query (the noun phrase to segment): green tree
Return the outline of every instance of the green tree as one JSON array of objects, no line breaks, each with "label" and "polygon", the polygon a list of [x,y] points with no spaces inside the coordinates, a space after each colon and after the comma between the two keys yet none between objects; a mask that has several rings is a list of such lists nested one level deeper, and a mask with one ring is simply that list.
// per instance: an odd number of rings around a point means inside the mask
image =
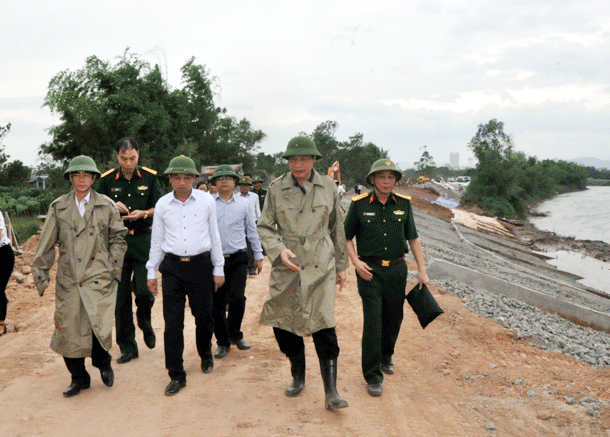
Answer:
[{"label": "green tree", "polygon": [[0,186],[27,187],[29,183],[29,179],[32,171],[29,167],[24,165],[21,161],[17,160],[9,163],[3,166],[0,171]]},{"label": "green tree", "polygon": [[9,133],[11,126],[10,122],[5,126],[0,126],[0,170],[8,160],[8,154],[7,156],[4,152],[3,138]]},{"label": "green tree", "polygon": [[523,152],[514,152],[512,140],[503,130],[503,123],[493,119],[485,125],[479,125],[477,133],[469,144],[478,160],[472,180],[462,198],[464,204],[476,204],[491,214],[508,217],[512,216],[525,217],[527,210],[527,202],[545,199],[558,193],[586,189],[587,169],[576,164],[563,161],[547,160],[540,162],[534,157],[527,157]]},{"label": "green tree", "polygon": [[[215,105],[213,89],[216,85],[216,80],[203,65],[197,65],[193,57],[181,68],[183,88],[173,90],[164,80],[158,65],[152,66],[127,50],[115,65],[93,56],[87,59],[84,67],[74,72],[66,69],[52,78],[44,104],[59,117],[61,123],[50,128],[51,141],[41,146],[39,153],[63,164],[76,155],[85,154],[93,157],[102,169],[115,165],[113,144],[120,138],[127,136],[136,138],[142,147],[141,163],[162,170],[174,155],[187,153],[199,164],[218,164],[248,157],[265,135],[258,131],[253,131],[246,119],[238,122],[226,115],[226,110]],[[231,141],[230,146],[224,141]]]},{"label": "green tree", "polygon": [[513,145],[511,137],[503,132],[504,124],[493,119],[486,124],[479,124],[477,132],[468,145],[475,155],[478,161],[475,176],[469,185],[463,197],[463,203],[475,203],[497,215],[516,216],[525,216],[526,208],[522,195],[522,188],[518,184],[521,174],[522,167],[518,165],[520,160],[513,155]]},{"label": "green tree", "polygon": [[433,158],[429,153],[425,144],[421,149],[424,149],[420,160],[415,162],[414,165],[417,170],[421,172],[426,172],[430,168],[437,168]]}]

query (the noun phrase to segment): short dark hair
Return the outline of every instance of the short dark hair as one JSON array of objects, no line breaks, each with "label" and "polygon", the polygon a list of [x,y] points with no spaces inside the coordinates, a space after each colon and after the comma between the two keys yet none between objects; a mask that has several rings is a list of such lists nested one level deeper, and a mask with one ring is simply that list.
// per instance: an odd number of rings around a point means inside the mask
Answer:
[{"label": "short dark hair", "polygon": [[208,184],[205,180],[199,180],[196,184],[195,188],[199,189],[200,186],[204,184],[205,184],[207,188]]},{"label": "short dark hair", "polygon": [[117,141],[115,145],[116,154],[122,151],[124,151],[123,152],[127,150],[132,149],[139,153],[139,146],[135,138],[126,137]]}]

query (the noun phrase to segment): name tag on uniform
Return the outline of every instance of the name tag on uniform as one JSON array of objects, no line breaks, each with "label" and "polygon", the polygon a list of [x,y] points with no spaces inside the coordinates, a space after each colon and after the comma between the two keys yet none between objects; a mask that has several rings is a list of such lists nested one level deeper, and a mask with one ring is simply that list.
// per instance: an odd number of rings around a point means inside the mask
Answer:
[{"label": "name tag on uniform", "polygon": [[139,190],[144,190],[148,189],[148,186],[145,186],[143,185],[136,188]]},{"label": "name tag on uniform", "polygon": [[371,217],[376,215],[376,213],[374,212],[364,212],[363,214],[364,216],[368,216]]},{"label": "name tag on uniform", "polygon": [[121,192],[122,190],[122,188],[118,187],[112,187],[111,190],[111,192]]},{"label": "name tag on uniform", "polygon": [[392,212],[396,215],[404,215],[405,213],[404,211],[400,210],[396,210]]}]

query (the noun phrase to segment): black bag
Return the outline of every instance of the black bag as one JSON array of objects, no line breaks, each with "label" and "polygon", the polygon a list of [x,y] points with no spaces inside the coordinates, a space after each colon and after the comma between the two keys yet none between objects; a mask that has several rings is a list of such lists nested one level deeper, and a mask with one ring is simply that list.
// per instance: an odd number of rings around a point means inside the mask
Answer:
[{"label": "black bag", "polygon": [[423,329],[437,317],[444,312],[440,307],[426,285],[419,289],[419,283],[406,295],[406,299],[417,316]]}]

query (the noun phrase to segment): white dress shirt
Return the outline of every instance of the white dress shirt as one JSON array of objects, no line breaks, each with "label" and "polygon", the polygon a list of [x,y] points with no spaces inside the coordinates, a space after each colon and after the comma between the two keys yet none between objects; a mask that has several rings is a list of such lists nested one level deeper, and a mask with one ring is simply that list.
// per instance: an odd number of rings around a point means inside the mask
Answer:
[{"label": "white dress shirt", "polygon": [[259,199],[258,195],[255,193],[251,191],[249,191],[247,195],[243,196],[240,192],[240,196],[245,198],[250,202],[254,209],[255,215],[255,222],[256,220],[257,222],[261,215],[261,213]]},{"label": "white dress shirt", "polygon": [[9,237],[8,236],[7,227],[4,220],[4,216],[2,212],[0,210],[0,247],[1,247],[8,244],[10,245],[11,241]]},{"label": "white dress shirt", "polygon": [[81,217],[84,217],[86,209],[86,204],[90,201],[91,195],[91,191],[89,191],[85,197],[79,202],[78,199],[75,193],[75,200],[79,213]]},{"label": "white dress shirt", "polygon": [[193,188],[190,195],[185,202],[179,201],[174,195],[173,191],[161,197],[155,206],[155,212],[153,220],[149,259],[146,264],[148,279],[155,279],[157,269],[162,260],[164,253],[169,253],[183,257],[195,256],[207,251],[211,251],[211,258],[214,276],[224,276],[224,260],[217,222],[215,202],[210,194]]}]

